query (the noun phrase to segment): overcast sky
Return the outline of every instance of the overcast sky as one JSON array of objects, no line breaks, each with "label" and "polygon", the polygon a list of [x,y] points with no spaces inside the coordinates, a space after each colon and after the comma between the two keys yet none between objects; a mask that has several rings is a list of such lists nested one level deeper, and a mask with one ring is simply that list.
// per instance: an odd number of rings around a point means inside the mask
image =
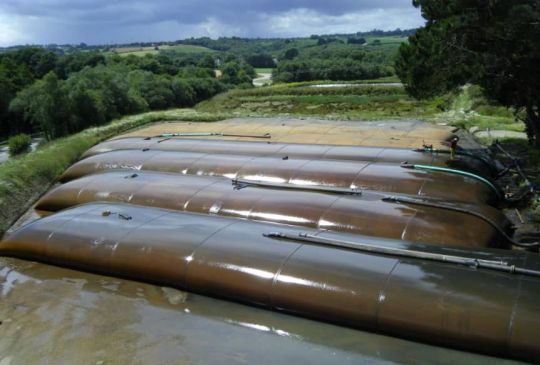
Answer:
[{"label": "overcast sky", "polygon": [[412,0],[129,0],[0,0],[0,46],[19,44],[77,43],[84,42],[89,44],[122,43],[141,41],[164,41],[203,36],[215,37],[224,36],[256,37],[293,36],[304,36],[314,34],[347,33],[371,30],[375,28],[386,30],[415,28],[423,24],[419,11],[411,5]]}]

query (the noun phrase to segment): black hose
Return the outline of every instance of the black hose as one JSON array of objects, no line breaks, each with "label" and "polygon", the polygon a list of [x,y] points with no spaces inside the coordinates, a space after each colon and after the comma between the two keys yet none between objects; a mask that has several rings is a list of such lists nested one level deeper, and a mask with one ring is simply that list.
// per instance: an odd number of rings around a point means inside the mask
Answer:
[{"label": "black hose", "polygon": [[[461,150],[462,151],[456,151],[457,156],[464,156],[472,158],[481,162],[487,166],[489,170],[493,174],[497,174],[498,172],[497,168],[493,164],[492,162],[487,160],[485,157],[477,155],[473,153]],[[441,154],[451,154],[451,151],[445,150],[434,149],[433,147],[429,146],[425,146],[422,148],[417,148],[412,151],[424,153]]]},{"label": "black hose", "polygon": [[[530,248],[540,247],[540,242],[527,243],[517,242],[512,238],[493,220],[477,212],[467,209],[444,204],[400,196],[388,196],[383,193],[369,191],[373,194],[382,196],[382,201],[425,206],[441,209],[450,210],[474,216],[485,221],[497,230],[508,242],[517,247]],[[286,184],[264,182],[260,181],[254,181],[238,179],[233,179],[232,183],[236,190],[251,186],[256,187],[296,190],[315,191],[319,192],[340,194],[347,195],[361,195],[362,191],[354,189],[314,186],[310,186]]]},{"label": "black hose", "polygon": [[477,268],[481,268],[513,274],[520,274],[529,276],[540,277],[540,271],[527,269],[508,264],[507,262],[489,260],[460,256],[448,255],[416,250],[390,247],[380,246],[361,242],[337,240],[304,233],[293,235],[280,232],[264,233],[263,236],[273,239],[281,239],[299,242],[352,250],[356,251],[395,256],[418,259],[428,260],[465,266]]},{"label": "black hose", "polygon": [[467,209],[449,205],[421,200],[413,199],[405,197],[387,196],[382,199],[383,201],[408,204],[425,206],[430,207],[450,210],[474,216],[485,221],[498,231],[507,241],[513,245],[518,247],[529,248],[534,248],[540,246],[540,242],[524,243],[516,241],[505,232],[496,222],[480,213]]}]

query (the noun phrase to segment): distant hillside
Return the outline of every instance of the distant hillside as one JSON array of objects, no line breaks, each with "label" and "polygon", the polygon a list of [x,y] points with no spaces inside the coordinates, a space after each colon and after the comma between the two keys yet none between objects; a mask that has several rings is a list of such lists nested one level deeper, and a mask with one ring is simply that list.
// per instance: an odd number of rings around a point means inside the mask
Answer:
[{"label": "distant hillside", "polygon": [[218,51],[225,51],[234,50],[241,44],[249,43],[255,46],[258,51],[267,52],[274,52],[285,47],[283,44],[289,44],[294,41],[297,44],[312,44],[309,40],[317,39],[321,38],[326,39],[338,39],[346,42],[349,39],[362,38],[375,40],[379,38],[406,38],[415,33],[417,29],[411,29],[405,30],[398,29],[391,31],[374,30],[367,32],[362,32],[346,34],[313,35],[310,37],[286,38],[250,38],[228,37],[219,38],[215,40],[206,37],[198,38],[192,38],[174,41],[152,42],[138,42],[122,44],[114,44],[88,45],[84,43],[76,44],[57,44],[39,45],[33,44],[21,45],[17,45],[9,47],[0,47],[0,53],[8,52],[25,48],[44,48],[58,54],[67,54],[82,51],[109,51],[117,49],[136,49],[144,51],[148,50],[151,51],[157,47],[161,50],[180,45],[191,45],[200,46]]}]

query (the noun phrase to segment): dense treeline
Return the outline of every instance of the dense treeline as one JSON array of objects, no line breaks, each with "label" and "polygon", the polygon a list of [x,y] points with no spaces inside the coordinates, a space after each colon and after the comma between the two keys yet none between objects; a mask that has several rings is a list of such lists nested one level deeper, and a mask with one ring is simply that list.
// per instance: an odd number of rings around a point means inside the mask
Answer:
[{"label": "dense treeline", "polygon": [[59,55],[42,48],[26,48],[21,50],[0,55],[0,136],[4,137],[20,133],[43,132],[47,138],[55,138],[73,133],[89,126],[102,124],[123,115],[173,107],[188,107],[228,89],[230,85],[243,84],[251,85],[255,72],[250,65],[232,56],[221,66],[222,78],[216,79],[215,60],[212,56],[167,54],[149,55],[142,57],[131,56],[123,57],[117,55],[109,56],[94,52],[81,52],[68,55]]},{"label": "dense treeline", "polygon": [[292,48],[285,51],[273,75],[274,82],[290,82],[320,80],[353,80],[372,79],[394,75],[393,65],[395,53],[369,50],[365,50],[361,45],[353,44],[345,44],[341,42],[335,42],[330,44],[326,43],[324,46],[301,49]]},{"label": "dense treeline", "polygon": [[374,79],[382,77],[391,76],[393,72],[392,68],[388,66],[381,66],[374,64],[364,64],[353,59],[335,60],[323,60],[319,59],[311,60],[305,59],[303,60],[296,60],[281,62],[273,74],[274,81],[281,82],[294,82],[318,80],[355,80]]}]

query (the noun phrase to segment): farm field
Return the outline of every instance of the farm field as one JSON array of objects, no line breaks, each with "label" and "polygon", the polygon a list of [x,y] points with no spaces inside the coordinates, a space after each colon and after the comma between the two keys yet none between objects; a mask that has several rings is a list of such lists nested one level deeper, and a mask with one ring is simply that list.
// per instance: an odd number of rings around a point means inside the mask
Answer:
[{"label": "farm field", "polygon": [[255,68],[255,70],[258,74],[273,73],[271,72],[275,69],[273,68]]},{"label": "farm field", "polygon": [[278,84],[261,88],[242,90],[233,90],[200,104],[197,109],[201,111],[217,110],[223,112],[228,112],[239,115],[248,115],[269,116],[273,115],[314,116],[332,119],[370,120],[382,118],[414,118],[420,116],[427,118],[435,117],[439,112],[437,101],[418,101],[406,95],[405,91],[402,87],[363,85],[348,87],[335,86],[322,88],[313,86],[321,83],[310,83]]},{"label": "farm field", "polygon": [[177,45],[173,46],[165,45],[161,45],[153,47],[128,47],[114,48],[109,52],[113,54],[118,54],[122,56],[127,56],[132,55],[141,57],[149,54],[153,55],[157,55],[161,51],[175,51],[188,54],[192,53],[196,54],[203,53],[210,53],[214,52],[214,51],[205,47],[192,45]]}]

